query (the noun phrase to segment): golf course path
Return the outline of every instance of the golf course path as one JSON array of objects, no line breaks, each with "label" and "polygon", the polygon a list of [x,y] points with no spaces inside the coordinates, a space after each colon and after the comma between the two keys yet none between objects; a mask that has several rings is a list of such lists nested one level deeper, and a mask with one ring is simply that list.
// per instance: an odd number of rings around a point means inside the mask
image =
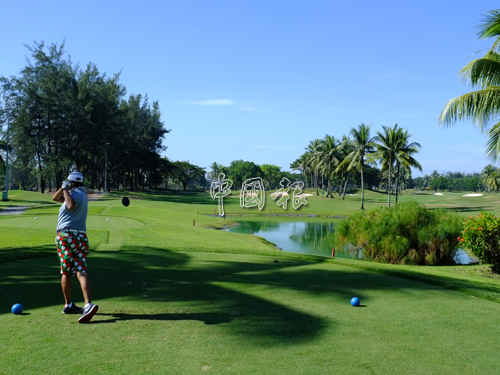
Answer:
[{"label": "golf course path", "polygon": [[23,213],[29,206],[17,206],[15,207],[8,207],[4,209],[0,212],[0,216],[13,215],[19,215]]}]

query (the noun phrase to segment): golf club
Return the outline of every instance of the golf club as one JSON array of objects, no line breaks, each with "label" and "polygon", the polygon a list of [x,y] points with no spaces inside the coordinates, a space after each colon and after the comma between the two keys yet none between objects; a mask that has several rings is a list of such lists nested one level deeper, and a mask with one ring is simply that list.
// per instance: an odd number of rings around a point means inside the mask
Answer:
[{"label": "golf club", "polygon": [[102,193],[107,194],[118,197],[122,198],[122,204],[126,207],[130,205],[130,201],[128,197],[126,197],[116,194],[111,193],[104,191],[95,190],[95,189],[86,188],[84,189],[89,190],[98,193]]}]

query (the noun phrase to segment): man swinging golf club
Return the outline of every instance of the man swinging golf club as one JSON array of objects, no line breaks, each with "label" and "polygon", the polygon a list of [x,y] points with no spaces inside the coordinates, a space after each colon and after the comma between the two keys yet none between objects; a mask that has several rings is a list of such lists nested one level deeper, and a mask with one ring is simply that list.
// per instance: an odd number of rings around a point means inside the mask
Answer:
[{"label": "man swinging golf club", "polygon": [[[88,239],[86,233],[86,223],[88,208],[88,199],[83,184],[84,179],[82,174],[78,172],[72,172],[63,183],[61,188],[53,195],[52,199],[56,202],[63,203],[59,211],[57,226],[56,233],[57,231],[56,241],[62,276],[61,283],[63,293],[66,304],[62,312],[66,314],[79,313],[83,313],[77,322],[82,323],[86,323],[90,321],[98,309],[97,305],[91,303],[91,284],[87,272]],[[71,299],[71,291],[72,281],[71,277],[76,274],[82,290],[85,301],[85,305],[83,309],[75,305]]]}]

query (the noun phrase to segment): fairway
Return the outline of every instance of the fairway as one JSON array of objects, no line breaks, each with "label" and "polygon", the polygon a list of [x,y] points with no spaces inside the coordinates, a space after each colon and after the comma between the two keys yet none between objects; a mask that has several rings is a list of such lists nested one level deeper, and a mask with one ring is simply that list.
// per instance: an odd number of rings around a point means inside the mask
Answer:
[{"label": "fairway", "polygon": [[[474,268],[419,267],[383,265],[360,261],[346,261],[281,252],[259,237],[206,229],[230,223],[219,217],[197,214],[204,207],[207,212],[213,210],[213,203],[202,196],[190,204],[186,196],[157,193],[154,199],[148,199],[148,194],[138,195],[127,209],[114,199],[90,202],[88,223],[89,239],[95,244],[89,256],[89,272],[93,285],[94,302],[99,304],[99,311],[89,325],[77,324],[75,316],[60,314],[63,307],[57,258],[54,251],[53,238],[58,205],[42,206],[15,217],[2,217],[0,233],[7,241],[0,246],[0,362],[4,374],[37,373],[44,367],[47,373],[162,374],[334,374],[445,374],[498,373],[497,351],[500,342],[495,327],[500,324],[500,303],[434,285],[434,281],[459,280],[453,273]],[[472,281],[463,277],[461,282],[486,293],[500,292],[500,280],[488,278],[487,284],[479,275]],[[24,305],[24,314],[17,316],[9,312],[14,302]],[[28,236],[23,247],[19,237],[28,225],[37,235]],[[386,274],[390,272],[411,273],[427,282]],[[28,255],[17,260],[10,258],[19,247]],[[340,203],[332,199],[322,212],[336,213],[331,207]],[[361,299],[361,307],[352,307],[349,300],[356,295]],[[82,304],[81,291],[74,287],[75,303]],[[55,353],[64,351],[66,360],[62,362]],[[376,272],[367,270],[371,265]]]}]

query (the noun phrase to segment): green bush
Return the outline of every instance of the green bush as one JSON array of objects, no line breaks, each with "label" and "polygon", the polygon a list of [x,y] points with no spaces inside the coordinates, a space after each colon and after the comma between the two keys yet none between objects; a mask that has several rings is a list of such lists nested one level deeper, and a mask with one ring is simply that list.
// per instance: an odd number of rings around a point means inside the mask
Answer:
[{"label": "green bush", "polygon": [[430,210],[411,200],[410,202],[401,203],[392,208],[382,208],[367,212],[361,211],[343,221],[336,229],[334,236],[335,248],[342,249],[361,250],[365,258],[379,262],[421,265],[449,265],[455,263],[454,259],[459,241],[458,237],[462,229],[462,220],[455,214],[451,214],[441,209],[437,210]]},{"label": "green bush", "polygon": [[464,222],[462,236],[458,239],[466,248],[468,253],[477,257],[482,262],[491,264],[491,270],[495,273],[500,273],[500,248],[499,244],[500,236],[500,220],[493,214],[483,210],[477,217],[470,217]]}]

